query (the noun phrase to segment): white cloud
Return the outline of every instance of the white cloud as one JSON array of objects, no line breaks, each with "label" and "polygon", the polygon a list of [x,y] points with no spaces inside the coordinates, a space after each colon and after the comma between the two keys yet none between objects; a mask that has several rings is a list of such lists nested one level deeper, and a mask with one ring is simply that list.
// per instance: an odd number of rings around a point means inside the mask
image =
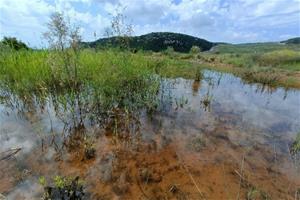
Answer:
[{"label": "white cloud", "polygon": [[69,16],[74,21],[82,26],[83,36],[85,40],[94,40],[93,33],[96,32],[98,36],[102,36],[105,28],[110,25],[110,18],[109,13],[113,13],[119,5],[126,7],[124,14],[130,19],[134,26],[136,34],[142,34],[157,31],[166,31],[181,32],[208,39],[214,41],[237,42],[250,42],[268,40],[278,40],[284,35],[296,36],[300,34],[300,0],[270,0],[266,1],[256,0],[183,0],[175,4],[173,0],[67,0],[33,0],[29,1],[9,0],[2,0],[0,3],[0,35],[14,35],[35,45],[39,44],[41,40],[37,40],[37,35],[45,30],[45,25],[51,12],[56,10],[62,11]]}]

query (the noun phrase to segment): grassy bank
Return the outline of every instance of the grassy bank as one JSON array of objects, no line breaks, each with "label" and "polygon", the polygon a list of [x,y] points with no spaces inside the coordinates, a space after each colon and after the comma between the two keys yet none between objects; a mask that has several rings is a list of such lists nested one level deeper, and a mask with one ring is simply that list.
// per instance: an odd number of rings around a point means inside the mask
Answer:
[{"label": "grassy bank", "polygon": [[73,55],[72,51],[67,57],[63,57],[59,52],[45,50],[35,51],[17,51],[5,49],[1,51],[0,67],[0,81],[1,87],[23,99],[29,99],[33,96],[39,96],[46,97],[51,94],[70,93],[80,92],[80,94],[90,96],[92,92],[94,100],[102,102],[102,106],[112,109],[113,105],[119,105],[122,107],[136,107],[136,105],[153,107],[155,103],[153,103],[155,94],[159,87],[159,81],[157,75],[170,78],[181,77],[191,79],[197,79],[200,69],[210,69],[232,73],[240,77],[247,82],[261,83],[272,86],[281,86],[287,88],[300,88],[300,53],[296,51],[298,47],[292,45],[291,47],[283,49],[281,45],[279,50],[273,46],[263,53],[266,47],[258,47],[250,52],[245,46],[237,47],[222,45],[214,48],[213,52],[204,52],[184,54],[173,52],[154,53],[148,52],[143,52],[133,53],[114,50],[96,51],[89,49],[84,49]]},{"label": "grassy bank", "polygon": [[242,78],[245,82],[254,83],[259,83],[275,87],[279,86],[286,88],[300,88],[300,54],[298,49],[300,49],[299,45],[268,44],[250,44],[246,45],[224,45],[216,46],[211,52],[204,52],[184,54],[174,52],[156,53],[151,56],[169,64],[160,72],[164,75],[169,76],[181,76],[187,78],[194,78],[196,69],[210,69],[225,72],[232,73]]}]

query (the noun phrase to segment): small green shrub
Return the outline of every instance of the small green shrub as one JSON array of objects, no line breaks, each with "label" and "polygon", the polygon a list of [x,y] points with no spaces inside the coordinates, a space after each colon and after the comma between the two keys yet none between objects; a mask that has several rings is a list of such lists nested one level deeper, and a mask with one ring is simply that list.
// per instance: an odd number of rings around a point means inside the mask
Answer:
[{"label": "small green shrub", "polygon": [[192,46],[190,50],[190,54],[197,54],[201,52],[201,48],[197,46]]},{"label": "small green shrub", "polygon": [[68,177],[55,176],[52,183],[49,184],[51,185],[46,185],[46,183],[45,178],[40,178],[40,184],[42,179],[42,181],[44,188],[44,193],[42,198],[43,200],[60,199],[74,199],[78,200],[83,199],[85,194],[83,188],[83,183],[79,178],[79,177],[74,178]]}]

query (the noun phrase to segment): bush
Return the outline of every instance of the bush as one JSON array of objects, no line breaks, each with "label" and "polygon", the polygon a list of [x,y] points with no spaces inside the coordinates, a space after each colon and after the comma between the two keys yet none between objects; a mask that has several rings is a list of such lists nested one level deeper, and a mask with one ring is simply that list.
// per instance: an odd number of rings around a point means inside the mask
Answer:
[{"label": "bush", "polygon": [[28,50],[29,49],[27,45],[21,41],[18,40],[14,37],[4,37],[2,41],[1,42],[2,45],[8,46],[13,49],[18,50],[24,49]]},{"label": "bush", "polygon": [[192,46],[190,50],[190,53],[193,54],[197,54],[201,52],[201,48],[197,46]]}]

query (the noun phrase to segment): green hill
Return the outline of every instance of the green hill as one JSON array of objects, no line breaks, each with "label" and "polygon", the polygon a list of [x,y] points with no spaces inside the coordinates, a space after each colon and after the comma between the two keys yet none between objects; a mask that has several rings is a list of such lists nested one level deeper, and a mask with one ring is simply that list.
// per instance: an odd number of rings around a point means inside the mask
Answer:
[{"label": "green hill", "polygon": [[[180,52],[189,52],[192,46],[196,46],[200,47],[202,51],[210,50],[215,44],[206,40],[184,34],[167,32],[155,32],[139,36],[134,36],[129,38],[129,45],[131,49],[142,50],[149,50],[157,52],[165,50],[169,47],[172,47],[175,51]],[[109,38],[104,38],[91,42],[82,42],[83,47],[100,48],[104,48],[109,46],[116,47],[120,46],[120,41],[118,37],[113,37]]]},{"label": "green hill", "polygon": [[290,44],[300,44],[300,37],[294,37],[296,38],[292,38],[284,41],[281,41],[281,43]]}]

